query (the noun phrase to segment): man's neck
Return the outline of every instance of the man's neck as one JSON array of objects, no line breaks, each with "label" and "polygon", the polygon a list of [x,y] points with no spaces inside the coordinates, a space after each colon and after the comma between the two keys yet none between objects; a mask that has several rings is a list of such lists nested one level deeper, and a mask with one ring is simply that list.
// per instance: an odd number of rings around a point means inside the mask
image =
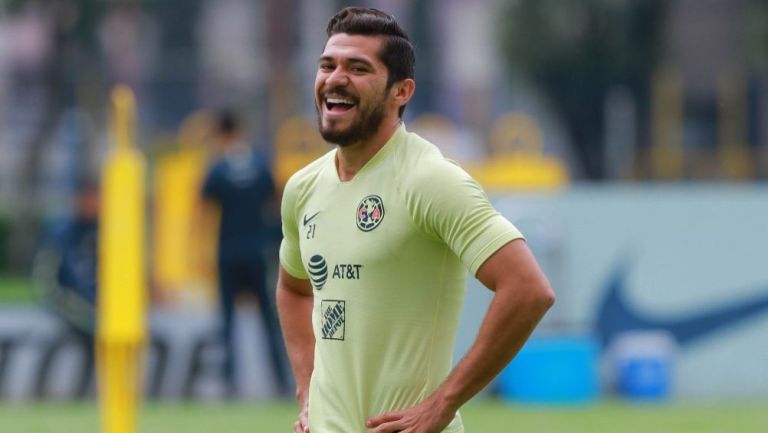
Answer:
[{"label": "man's neck", "polygon": [[374,157],[389,140],[401,124],[401,120],[397,118],[393,120],[384,120],[380,128],[373,136],[366,140],[351,144],[343,147],[337,146],[336,163],[339,179],[343,182],[352,180],[357,173],[363,168],[368,161]]}]

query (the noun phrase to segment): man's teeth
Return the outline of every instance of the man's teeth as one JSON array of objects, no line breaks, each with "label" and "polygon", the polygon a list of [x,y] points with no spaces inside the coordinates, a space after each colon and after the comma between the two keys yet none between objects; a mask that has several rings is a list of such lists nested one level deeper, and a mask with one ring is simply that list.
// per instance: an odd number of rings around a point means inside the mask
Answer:
[{"label": "man's teeth", "polygon": [[327,98],[326,101],[330,104],[340,104],[353,105],[353,101],[352,100],[336,98]]}]

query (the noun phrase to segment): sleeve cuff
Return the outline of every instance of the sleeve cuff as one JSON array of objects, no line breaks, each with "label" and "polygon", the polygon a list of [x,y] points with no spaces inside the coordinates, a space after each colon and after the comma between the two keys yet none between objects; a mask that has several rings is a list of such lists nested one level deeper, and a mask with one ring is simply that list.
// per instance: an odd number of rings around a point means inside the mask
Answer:
[{"label": "sleeve cuff", "polygon": [[505,245],[510,242],[517,239],[525,239],[521,233],[516,229],[513,228],[499,235],[486,244],[476,255],[474,259],[471,262],[469,269],[472,275],[476,276],[479,270],[482,266],[491,256]]}]

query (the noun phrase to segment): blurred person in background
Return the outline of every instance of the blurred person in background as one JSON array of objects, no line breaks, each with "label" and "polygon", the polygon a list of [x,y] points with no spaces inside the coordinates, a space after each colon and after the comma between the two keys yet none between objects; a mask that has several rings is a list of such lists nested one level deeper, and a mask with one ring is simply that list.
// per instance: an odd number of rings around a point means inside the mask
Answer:
[{"label": "blurred person in background", "polygon": [[[328,23],[326,44],[317,66],[315,94],[321,136],[337,147],[293,175],[284,189],[282,209],[283,233],[277,296],[281,322],[296,380],[300,410],[294,433],[432,433],[465,431],[457,410],[484,387],[509,363],[554,301],[552,290],[519,231],[493,208],[478,183],[456,165],[445,159],[434,145],[405,129],[401,114],[414,93],[414,48],[394,17],[378,10],[351,7],[341,10]],[[452,357],[468,270],[495,294],[472,348],[452,370]]]},{"label": "blurred person in background", "polygon": [[[66,323],[65,338],[58,340],[47,349],[43,356],[41,371],[48,371],[58,351],[71,339],[81,347],[84,360],[74,395],[79,398],[87,397],[93,379],[94,361],[94,339],[96,315],[97,289],[99,191],[96,181],[85,180],[78,185],[75,198],[75,211],[55,229],[52,238],[43,248],[37,256],[35,263],[35,277],[42,302]],[[37,387],[39,398],[45,383],[47,377],[40,377]]]},{"label": "blurred person in background", "polygon": [[210,168],[204,181],[202,192],[203,200],[207,208],[216,207],[220,213],[217,262],[218,268],[218,288],[222,338],[225,352],[222,370],[228,396],[235,397],[239,392],[236,381],[235,322],[235,302],[239,294],[252,293],[257,299],[268,344],[273,371],[280,395],[285,395],[289,390],[289,380],[280,330],[272,293],[267,286],[267,277],[264,249],[275,229],[277,218],[277,201],[275,187],[267,158],[253,148],[247,140],[235,112],[223,110],[216,115],[214,138],[221,156]]}]

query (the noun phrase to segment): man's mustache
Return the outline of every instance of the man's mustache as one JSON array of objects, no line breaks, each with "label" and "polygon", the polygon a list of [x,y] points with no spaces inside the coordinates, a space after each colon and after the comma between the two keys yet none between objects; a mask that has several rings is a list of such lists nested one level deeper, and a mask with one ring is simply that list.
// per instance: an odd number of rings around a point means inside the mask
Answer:
[{"label": "man's mustache", "polygon": [[351,93],[343,87],[338,87],[338,86],[326,90],[321,93],[321,97],[325,98],[327,95],[331,94],[335,96],[344,97],[350,98],[357,102],[357,97]]}]

